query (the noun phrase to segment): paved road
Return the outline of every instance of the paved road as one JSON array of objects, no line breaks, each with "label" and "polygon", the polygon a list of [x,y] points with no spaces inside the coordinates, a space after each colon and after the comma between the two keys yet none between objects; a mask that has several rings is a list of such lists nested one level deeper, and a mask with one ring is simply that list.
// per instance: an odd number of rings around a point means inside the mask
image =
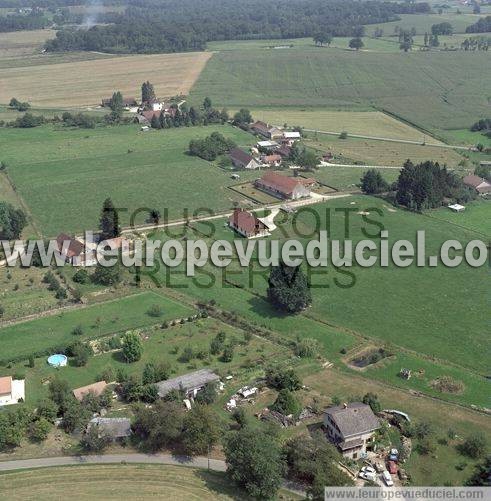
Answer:
[{"label": "paved road", "polygon": [[[409,144],[424,146],[438,147],[439,148],[471,151],[475,148],[471,146],[451,145],[443,143],[433,143],[411,140],[398,139],[392,138],[373,136],[354,134],[348,133],[348,137],[365,139],[398,143]],[[328,135],[339,136],[342,132],[326,131],[311,129],[303,129],[304,131],[309,132]]]},{"label": "paved road", "polygon": [[66,466],[75,465],[96,464],[132,463],[159,464],[166,465],[185,466],[199,468],[210,468],[210,470],[218,471],[222,472],[226,471],[226,464],[224,460],[210,459],[203,457],[197,457],[175,456],[168,454],[144,454],[134,453],[132,454],[119,454],[55,457],[8,461],[0,461],[0,471],[7,471],[47,467]]}]

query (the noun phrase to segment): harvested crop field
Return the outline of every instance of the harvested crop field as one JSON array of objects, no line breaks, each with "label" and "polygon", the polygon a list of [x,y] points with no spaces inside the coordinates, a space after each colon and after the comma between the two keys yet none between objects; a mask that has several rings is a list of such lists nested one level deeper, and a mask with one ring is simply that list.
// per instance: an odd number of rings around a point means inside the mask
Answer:
[{"label": "harvested crop field", "polygon": [[36,106],[71,107],[98,105],[102,98],[110,96],[114,91],[119,90],[127,97],[138,96],[142,82],[150,79],[154,85],[157,96],[163,98],[181,94],[187,94],[204,67],[211,54],[203,52],[192,53],[126,56],[48,65],[42,63],[27,67],[9,67],[2,70],[0,78],[0,103],[7,103],[14,94]]},{"label": "harvested crop field", "polygon": [[49,39],[54,38],[55,34],[55,30],[33,30],[31,31],[21,31],[5,33],[0,33],[0,58],[9,57],[28,55],[40,52],[45,42]]},{"label": "harvested crop field", "polygon": [[164,496],[168,499],[183,500],[188,499],[217,500],[236,499],[236,493],[223,474],[182,467],[150,465],[93,465],[85,466],[47,468],[9,473],[0,476],[0,497],[12,500],[30,499],[43,500],[60,499],[60,493],[69,489],[71,499],[121,499],[121,492],[128,499],[155,499]]}]

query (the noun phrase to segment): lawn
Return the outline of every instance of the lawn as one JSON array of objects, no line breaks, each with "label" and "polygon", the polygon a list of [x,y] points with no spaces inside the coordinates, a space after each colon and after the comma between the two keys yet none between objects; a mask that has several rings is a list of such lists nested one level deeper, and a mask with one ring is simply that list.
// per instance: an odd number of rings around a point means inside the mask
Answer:
[{"label": "lawn", "polygon": [[98,105],[103,98],[109,97],[118,89],[127,97],[139,97],[142,82],[150,79],[154,85],[156,93],[162,99],[181,94],[186,95],[210,57],[210,53],[201,52],[197,53],[142,55],[97,59],[86,61],[32,65],[28,67],[13,67],[9,65],[2,69],[0,77],[0,103],[9,103],[14,88],[17,98],[37,106],[71,107]]},{"label": "lawn", "polygon": [[304,47],[297,50],[268,50],[258,49],[219,52],[211,58],[191,92],[190,98],[198,102],[208,95],[218,104],[234,108],[245,106],[252,108],[265,107],[329,107],[333,109],[345,109],[366,110],[370,106],[387,111],[425,129],[436,131],[440,129],[465,128],[484,116],[488,97],[482,83],[490,78],[489,53],[438,52],[388,53],[355,52]]},{"label": "lawn", "polygon": [[401,167],[408,158],[415,163],[431,160],[456,168],[463,159],[455,150],[437,147],[372,140],[350,137],[343,139],[333,136],[310,133],[308,139],[308,144],[322,152],[329,151],[333,154],[335,163],[349,164],[358,163],[369,165],[396,166]]},{"label": "lawn", "polygon": [[[254,142],[253,136],[230,126],[195,127],[142,133],[136,125],[88,130],[61,128],[46,126],[33,129],[6,129],[0,136],[1,159],[8,164],[8,173],[19,194],[29,207],[35,222],[44,236],[55,236],[61,232],[74,232],[97,228],[102,203],[107,196],[111,197],[116,206],[123,209],[119,216],[123,225],[128,225],[132,211],[142,207],[157,208],[165,218],[165,209],[169,209],[169,219],[180,219],[184,217],[184,210],[189,209],[190,213],[199,208],[222,210],[230,208],[237,195],[227,187],[237,182],[231,179],[230,174],[203,160],[186,154],[190,139],[206,137],[216,130],[242,146]],[[137,222],[142,223],[148,214],[141,214]]]},{"label": "lawn", "polygon": [[70,491],[71,499],[91,499],[120,500],[123,494],[128,499],[140,499],[151,500],[161,497],[165,493],[165,498],[184,501],[190,499],[211,500],[230,500],[237,499],[237,487],[233,486],[223,473],[213,472],[178,466],[120,464],[118,465],[93,465],[47,468],[6,473],[0,474],[0,497],[11,500],[50,500],[59,498],[61,492]]},{"label": "lawn", "polygon": [[[360,180],[364,173],[370,169],[359,167],[326,167],[322,166],[315,173],[315,178],[321,182],[339,190],[352,190],[357,188],[360,184]],[[399,173],[399,169],[379,169],[383,177],[387,182],[391,183],[397,180]]]},{"label": "lawn", "polygon": [[[305,128],[338,133],[345,131],[351,134],[363,135],[415,141],[422,141],[425,136],[422,132],[382,112],[363,112],[353,111],[349,112],[326,110],[317,108],[309,109],[275,108],[270,109],[261,108],[251,110],[254,119],[281,126],[285,124],[290,127],[299,126]],[[438,144],[439,140],[426,139]]]},{"label": "lawn", "polygon": [[432,211],[428,211],[426,214],[427,216],[438,220],[447,221],[461,227],[470,229],[488,237],[491,237],[491,201],[482,199],[466,204],[466,210],[462,213],[456,213],[445,207]]},{"label": "lawn", "polygon": [[[113,333],[150,325],[187,316],[192,312],[191,308],[152,292],[145,292],[112,301],[66,311],[35,320],[18,323],[0,329],[0,338],[2,346],[1,357],[3,361],[24,359],[33,354],[41,354],[58,348],[62,349],[77,339],[90,339]],[[155,304],[160,305],[163,309],[162,317],[157,318],[148,315],[149,308]],[[77,325],[81,325],[84,332],[82,336],[76,338],[71,332]]]}]

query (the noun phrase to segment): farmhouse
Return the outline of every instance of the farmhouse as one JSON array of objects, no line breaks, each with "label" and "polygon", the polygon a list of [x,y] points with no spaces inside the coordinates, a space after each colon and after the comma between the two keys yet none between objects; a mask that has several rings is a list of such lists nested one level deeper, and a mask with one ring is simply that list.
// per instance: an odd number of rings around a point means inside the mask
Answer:
[{"label": "farmhouse", "polygon": [[291,153],[291,149],[288,145],[284,144],[282,144],[276,151],[276,153],[280,155],[284,158],[288,158],[289,157]]},{"label": "farmhouse", "polygon": [[231,228],[244,237],[249,238],[257,238],[269,235],[268,227],[253,214],[240,208],[236,208],[230,217],[228,223],[230,228]]},{"label": "farmhouse", "polygon": [[256,145],[258,149],[267,150],[274,150],[279,147],[279,144],[275,141],[271,141],[268,140],[264,141],[258,141]]},{"label": "farmhouse", "polygon": [[129,418],[109,418],[97,417],[90,420],[87,427],[87,431],[95,427],[97,429],[99,437],[105,436],[113,440],[124,438],[131,435],[131,423]]},{"label": "farmhouse", "polygon": [[281,198],[294,200],[311,196],[309,188],[315,184],[315,180],[310,178],[309,179],[303,178],[290,177],[274,172],[268,172],[255,182],[256,187]]},{"label": "farmhouse", "polygon": [[108,384],[104,381],[100,381],[89,385],[74,389],[73,392],[74,397],[79,401],[83,400],[84,396],[90,393],[97,397],[101,395],[104,391]]},{"label": "farmhouse", "polygon": [[283,143],[289,145],[287,146],[292,146],[294,142],[300,140],[301,136],[300,132],[294,131],[292,132],[284,132],[283,135]]},{"label": "farmhouse", "polygon": [[59,254],[67,262],[74,266],[88,266],[96,264],[96,260],[92,252],[88,250],[83,242],[79,240],[62,233],[56,238]]},{"label": "farmhouse", "polygon": [[260,165],[253,157],[239,148],[233,148],[230,152],[230,158],[234,167],[238,168],[251,169],[259,169]]},{"label": "farmhouse", "polygon": [[359,458],[361,453],[364,453],[373,447],[375,431],[380,427],[380,422],[369,406],[360,402],[355,402],[338,406],[334,406],[327,408],[324,412],[324,420],[323,424],[328,438],[331,442],[337,446],[343,456],[355,459]]},{"label": "farmhouse", "polygon": [[279,139],[283,137],[283,132],[279,129],[275,127],[270,126],[264,122],[258,121],[250,125],[250,129],[252,132],[271,140]]},{"label": "farmhouse", "polygon": [[198,392],[208,383],[218,382],[220,377],[209,369],[203,369],[174,378],[156,383],[158,394],[162,399],[164,397],[173,390],[181,391],[185,394],[184,398],[195,397]]},{"label": "farmhouse", "polygon": [[476,190],[477,194],[483,195],[491,192],[491,184],[484,179],[478,176],[474,175],[468,175],[463,178],[463,183],[468,186]]},{"label": "farmhouse", "polygon": [[263,163],[271,167],[272,166],[278,167],[281,163],[282,159],[281,155],[277,154],[270,154],[272,155],[267,155],[262,158]]},{"label": "farmhouse", "polygon": [[0,407],[8,405],[16,404],[20,401],[25,400],[25,380],[15,380],[10,376],[6,376],[4,377],[0,377]]}]

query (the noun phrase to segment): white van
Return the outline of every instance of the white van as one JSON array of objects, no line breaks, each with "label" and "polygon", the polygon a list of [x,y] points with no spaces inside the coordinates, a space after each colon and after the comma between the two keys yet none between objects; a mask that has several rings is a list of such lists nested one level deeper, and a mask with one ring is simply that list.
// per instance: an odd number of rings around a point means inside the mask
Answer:
[{"label": "white van", "polygon": [[394,484],[390,474],[386,469],[382,474],[382,477],[386,485],[389,487],[393,486]]}]

